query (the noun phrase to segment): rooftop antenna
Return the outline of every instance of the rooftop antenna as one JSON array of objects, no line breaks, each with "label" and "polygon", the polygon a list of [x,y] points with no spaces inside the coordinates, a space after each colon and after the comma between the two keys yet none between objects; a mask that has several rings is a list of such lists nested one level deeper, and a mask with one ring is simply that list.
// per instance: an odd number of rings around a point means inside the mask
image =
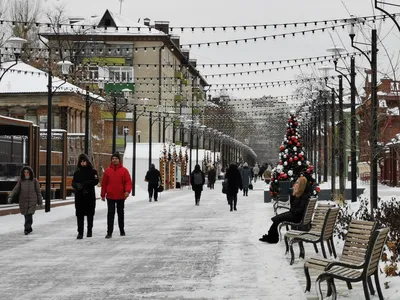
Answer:
[{"label": "rooftop antenna", "polygon": [[122,8],[122,2],[125,0],[119,0],[120,2],[120,9],[119,13],[121,16]]}]

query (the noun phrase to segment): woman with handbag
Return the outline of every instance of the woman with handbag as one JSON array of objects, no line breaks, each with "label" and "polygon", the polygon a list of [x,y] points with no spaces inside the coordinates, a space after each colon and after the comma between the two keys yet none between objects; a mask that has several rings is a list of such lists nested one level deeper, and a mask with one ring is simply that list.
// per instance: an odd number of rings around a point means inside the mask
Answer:
[{"label": "woman with handbag", "polygon": [[36,205],[42,206],[42,197],[41,192],[40,185],[38,181],[35,177],[32,168],[28,166],[22,167],[20,178],[9,196],[8,202],[12,204],[12,199],[18,199],[19,206],[21,214],[25,216],[24,230],[24,234],[27,235],[33,231],[32,227],[33,221],[33,215],[36,209]]},{"label": "woman with handbag", "polygon": [[96,203],[95,187],[99,181],[97,172],[92,166],[91,162],[86,154],[80,154],[78,160],[78,164],[77,169],[73,175],[72,186],[75,190],[75,205],[77,221],[77,230],[78,232],[77,239],[83,239],[84,224],[84,220],[85,214],[87,217],[87,237],[92,237],[93,219],[94,219]]}]

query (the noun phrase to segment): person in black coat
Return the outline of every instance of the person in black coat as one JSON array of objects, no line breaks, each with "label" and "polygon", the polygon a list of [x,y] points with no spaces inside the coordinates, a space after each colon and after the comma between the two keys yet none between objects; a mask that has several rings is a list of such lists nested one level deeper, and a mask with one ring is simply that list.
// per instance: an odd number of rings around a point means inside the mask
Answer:
[{"label": "person in black coat", "polygon": [[97,171],[93,167],[87,155],[85,154],[80,154],[78,160],[78,164],[77,169],[73,175],[72,186],[75,190],[75,205],[78,230],[77,228],[78,234],[77,239],[82,239],[84,230],[84,216],[87,215],[87,237],[92,237],[93,220],[95,213],[96,202],[95,187],[99,181]]},{"label": "person in black coat", "polygon": [[201,193],[203,190],[203,186],[205,182],[205,174],[201,171],[200,166],[201,165],[196,164],[193,172],[191,173],[190,178],[190,183],[195,194],[195,206],[199,206],[200,199],[201,197]]},{"label": "person in black coat", "polygon": [[145,181],[148,182],[148,186],[149,202],[153,201],[152,200],[152,197],[154,197],[154,201],[158,201],[158,189],[161,182],[161,175],[159,170],[155,168],[155,164],[151,164],[150,168],[147,172],[145,176]]},{"label": "person in black coat", "polygon": [[236,164],[231,164],[227,170],[225,176],[226,181],[227,179],[227,195],[228,203],[230,206],[230,210],[231,212],[234,208],[235,212],[237,209],[237,196],[239,189],[243,191],[243,187],[241,174]]},{"label": "person in black coat", "polygon": [[209,187],[210,189],[214,189],[215,182],[216,180],[216,171],[214,167],[212,165],[210,169],[208,172],[208,179]]},{"label": "person in black coat", "polygon": [[267,234],[263,235],[264,236],[258,240],[269,243],[278,243],[279,239],[278,226],[281,222],[286,221],[293,222],[297,223],[301,221],[303,217],[309,201],[310,195],[309,185],[307,184],[307,180],[304,176],[300,176],[296,182],[293,187],[293,192],[290,196],[290,211],[282,213],[271,218],[273,222]]}]

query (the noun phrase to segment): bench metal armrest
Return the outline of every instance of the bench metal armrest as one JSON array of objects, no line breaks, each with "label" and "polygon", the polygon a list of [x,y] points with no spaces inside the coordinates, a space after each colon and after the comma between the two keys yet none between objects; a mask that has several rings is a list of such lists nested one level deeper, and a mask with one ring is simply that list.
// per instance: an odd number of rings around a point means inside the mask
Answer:
[{"label": "bench metal armrest", "polygon": [[360,269],[364,268],[365,264],[365,262],[364,262],[361,264],[355,265],[357,264],[346,263],[338,261],[332,261],[325,267],[325,271],[329,271],[332,267],[336,266],[349,268],[352,269]]}]

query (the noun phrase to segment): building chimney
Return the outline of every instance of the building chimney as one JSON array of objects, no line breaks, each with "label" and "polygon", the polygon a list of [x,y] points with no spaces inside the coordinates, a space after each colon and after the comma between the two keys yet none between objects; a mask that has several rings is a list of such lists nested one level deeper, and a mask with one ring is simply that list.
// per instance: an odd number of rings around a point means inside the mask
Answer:
[{"label": "building chimney", "polygon": [[190,54],[190,50],[186,48],[183,48],[181,51],[183,55],[186,59],[188,62],[189,60]]},{"label": "building chimney", "polygon": [[168,35],[169,33],[169,21],[155,21],[154,26],[155,29],[160,31]]},{"label": "building chimney", "polygon": [[174,36],[171,36],[171,40],[179,49],[180,45],[180,36],[176,35],[172,35]]},{"label": "building chimney", "polygon": [[195,69],[197,66],[197,59],[189,59],[189,64],[191,64]]},{"label": "building chimney", "polygon": [[150,22],[151,20],[150,19],[146,17],[145,19],[144,17],[144,25],[146,26],[150,26]]}]

